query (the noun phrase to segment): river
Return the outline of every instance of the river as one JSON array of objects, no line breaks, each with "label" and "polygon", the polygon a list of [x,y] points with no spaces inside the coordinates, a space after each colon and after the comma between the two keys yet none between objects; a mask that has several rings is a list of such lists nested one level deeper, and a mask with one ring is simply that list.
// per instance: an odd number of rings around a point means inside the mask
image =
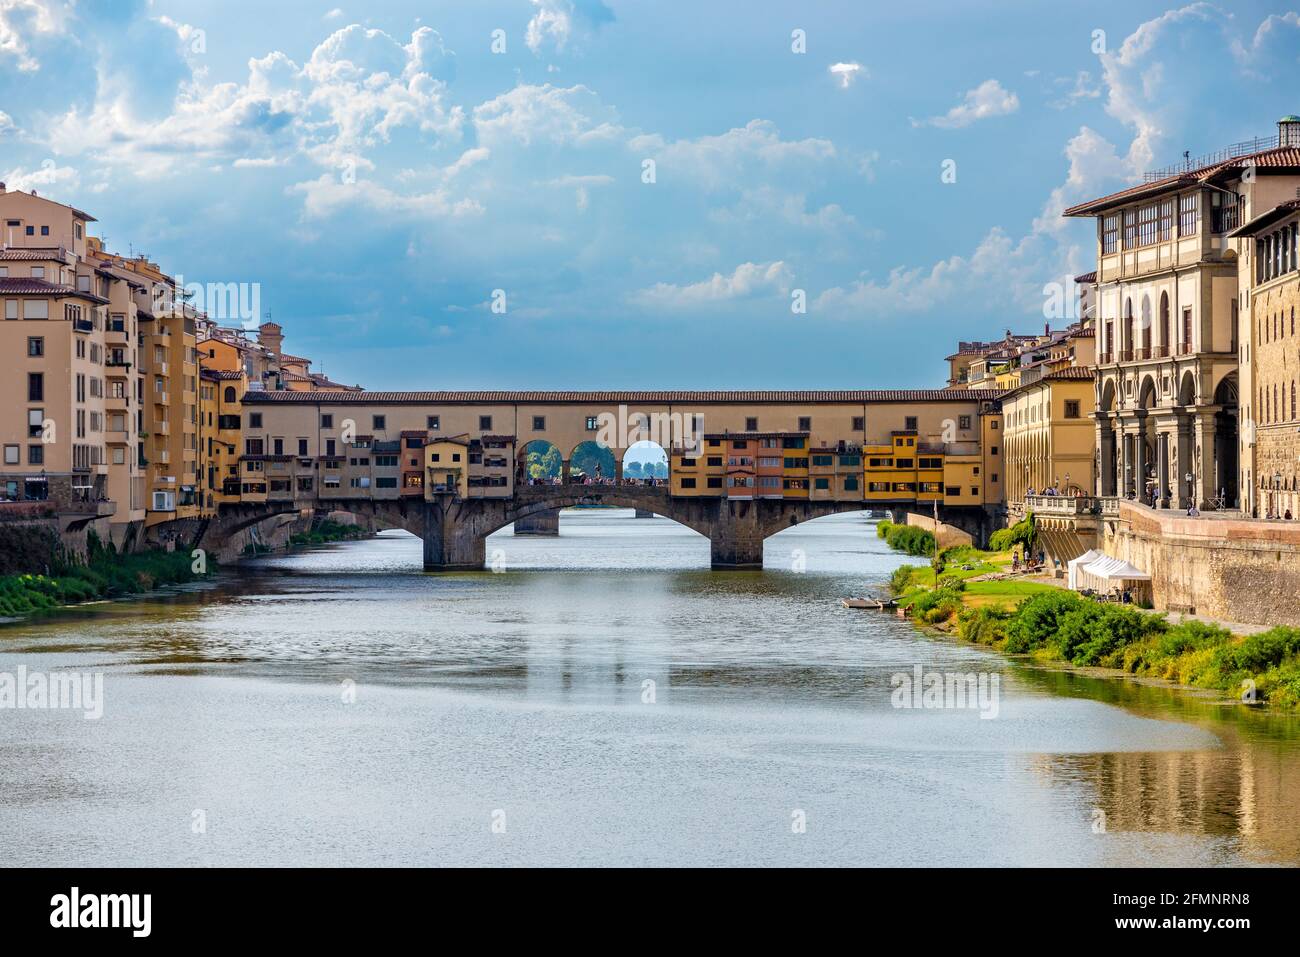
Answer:
[{"label": "river", "polygon": [[[594,510],[564,512],[560,538],[491,537],[487,554],[499,573],[424,575],[419,541],[402,532],[260,560],[219,574],[216,583],[0,627],[0,671],[102,673],[103,717],[66,709],[0,709],[0,860],[6,865],[965,865],[1153,866],[1300,863],[1300,722],[1168,688],[1029,666],[949,639],[925,637],[889,614],[842,609],[839,599],[883,582],[900,563],[861,515],[828,517],[770,538],[763,572],[710,572],[708,540],[667,520]],[[996,708],[894,708],[892,677],[936,672],[996,677]]]}]

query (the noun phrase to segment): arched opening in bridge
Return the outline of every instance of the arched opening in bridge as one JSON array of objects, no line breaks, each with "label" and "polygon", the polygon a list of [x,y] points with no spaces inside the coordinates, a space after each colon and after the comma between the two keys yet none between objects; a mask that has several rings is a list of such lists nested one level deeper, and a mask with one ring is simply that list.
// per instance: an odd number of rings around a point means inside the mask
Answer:
[{"label": "arched opening in bridge", "polygon": [[616,458],[609,447],[593,440],[589,440],[581,443],[572,450],[569,461],[569,474],[571,482],[586,485],[616,485],[618,468]]},{"label": "arched opening in bridge", "polygon": [[518,485],[537,485],[558,484],[562,481],[564,461],[560,449],[550,442],[543,439],[536,439],[524,444],[518,451],[518,471],[516,479]]},{"label": "arched opening in bridge", "polygon": [[633,444],[624,452],[622,462],[622,476],[624,484],[655,486],[667,486],[669,475],[668,456],[663,447],[653,441],[643,440]]}]

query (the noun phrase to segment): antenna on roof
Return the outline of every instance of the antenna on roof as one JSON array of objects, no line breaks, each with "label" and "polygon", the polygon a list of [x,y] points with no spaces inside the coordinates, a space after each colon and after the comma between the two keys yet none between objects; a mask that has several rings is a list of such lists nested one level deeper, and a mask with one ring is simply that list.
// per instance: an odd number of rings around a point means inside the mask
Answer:
[{"label": "antenna on roof", "polygon": [[1184,163],[1185,167],[1190,169],[1191,165],[1190,156],[1190,150],[1184,150],[1182,156],[1183,154]]}]

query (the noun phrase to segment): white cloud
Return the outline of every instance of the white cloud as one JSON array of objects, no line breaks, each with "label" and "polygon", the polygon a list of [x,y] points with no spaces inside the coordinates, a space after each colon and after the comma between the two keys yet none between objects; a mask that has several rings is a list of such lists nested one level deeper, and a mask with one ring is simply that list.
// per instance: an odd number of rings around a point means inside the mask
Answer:
[{"label": "white cloud", "polygon": [[961,102],[942,116],[933,117],[926,121],[912,120],[914,126],[929,125],[946,129],[962,128],[983,119],[1014,113],[1019,109],[1019,100],[1015,93],[1008,91],[995,79],[989,79],[965,93]]},{"label": "white cloud", "polygon": [[16,132],[16,127],[12,119],[7,113],[0,111],[0,137],[10,135]]},{"label": "white cloud", "polygon": [[788,292],[792,278],[791,271],[782,260],[766,263],[746,262],[736,267],[729,277],[717,272],[709,279],[689,285],[679,285],[661,282],[651,287],[634,292],[629,298],[635,304],[651,308],[678,310],[754,297],[765,293]]},{"label": "white cloud", "polygon": [[842,88],[847,89],[860,74],[865,78],[867,74],[863,67],[858,62],[838,62],[833,64],[828,68],[830,73],[838,79]]},{"label": "white cloud", "polygon": [[322,19],[327,20],[332,20],[342,18],[344,15],[344,11],[340,8],[333,8],[324,15]]},{"label": "white cloud", "polygon": [[[102,160],[129,166],[140,174],[157,175],[184,161],[228,161],[240,168],[266,166],[297,153],[334,168],[348,162],[369,169],[366,153],[387,143],[398,129],[412,129],[430,139],[458,141],[465,118],[462,109],[447,105],[445,76],[451,73],[450,57],[437,34],[425,26],[416,30],[405,45],[384,33],[354,25],[337,30],[316,48],[304,67],[277,50],[249,61],[247,82],[206,83],[204,74],[196,73],[179,87],[168,114],[158,118],[140,113],[131,90],[103,73],[93,106],[84,112],[74,107],[50,127],[46,141],[63,156],[87,152]],[[182,25],[168,24],[181,36]]]},{"label": "white cloud", "polygon": [[760,174],[766,175],[791,165],[808,166],[829,160],[837,156],[834,144],[826,139],[783,140],[772,121],[754,119],[742,128],[734,128],[723,134],[667,142],[657,134],[637,135],[628,142],[629,149],[641,155],[656,158],[658,182],[672,181],[710,188],[733,185]]},{"label": "white cloud", "polygon": [[19,190],[29,192],[34,189],[43,194],[48,193],[51,187],[58,187],[62,193],[76,188],[80,179],[77,170],[69,166],[58,166],[52,161],[46,161],[38,168],[29,170],[18,167],[11,169],[0,176],[0,182],[4,183],[9,190]]},{"label": "white cloud", "polygon": [[549,43],[556,52],[561,52],[578,37],[588,35],[604,24],[613,20],[613,12],[600,0],[531,0],[536,10],[526,26],[525,43],[534,53],[538,53]]},{"label": "white cloud", "polygon": [[314,180],[296,184],[288,191],[304,196],[304,216],[309,219],[325,219],[350,206],[361,206],[384,213],[394,218],[409,219],[441,219],[473,216],[483,213],[483,207],[472,199],[453,199],[445,190],[438,189],[426,193],[409,195],[400,194],[380,184],[362,179],[352,183],[345,183],[337,176],[327,173]]},{"label": "white cloud", "polygon": [[474,108],[473,122],[479,142],[488,146],[529,145],[542,142],[558,145],[580,146],[613,140],[625,134],[615,111],[603,105],[593,90],[581,85],[565,88],[545,84],[541,86],[522,84]]},{"label": "white cloud", "polygon": [[1053,82],[1056,87],[1062,87],[1073,82],[1073,87],[1049,102],[1049,106],[1058,109],[1065,109],[1083,100],[1096,99],[1101,96],[1101,89],[1094,81],[1091,72],[1084,70],[1079,70],[1073,78],[1065,77],[1058,77]]},{"label": "white cloud", "polygon": [[25,72],[33,72],[40,69],[40,63],[30,50],[32,37],[50,37],[63,34],[72,15],[73,4],[64,0],[0,0],[0,56],[13,56],[17,61],[18,70]]}]

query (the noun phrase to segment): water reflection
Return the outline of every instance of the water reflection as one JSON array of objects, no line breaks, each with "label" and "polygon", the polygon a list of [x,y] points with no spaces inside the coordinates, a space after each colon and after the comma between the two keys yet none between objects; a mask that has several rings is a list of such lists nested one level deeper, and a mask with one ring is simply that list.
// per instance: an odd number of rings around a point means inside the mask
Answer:
[{"label": "water reflection", "polygon": [[[1031,667],[949,640],[924,638],[887,614],[843,610],[838,599],[885,579],[899,563],[857,515],[820,520],[771,538],[762,573],[712,573],[706,540],[664,519],[634,520],[629,513],[566,513],[558,540],[494,535],[488,547],[505,551],[504,574],[425,575],[418,541],[402,534],[265,560],[167,598],[108,605],[0,629],[0,667],[103,668],[108,675],[106,717],[93,725],[33,712],[0,715],[0,843],[17,848],[10,863],[320,863],[343,844],[356,863],[1064,864],[1070,866],[1299,861],[1297,810],[1285,800],[1300,774],[1300,722],[1158,687]],[[930,670],[998,673],[1003,694],[997,721],[970,711],[897,710],[890,705],[891,676],[916,664]],[[193,806],[211,807],[223,826],[195,842],[185,825]],[[510,810],[512,840],[490,840],[483,816],[498,806]],[[788,825],[792,808],[807,812],[810,829],[795,840]],[[358,688],[354,706],[339,703],[344,680]],[[792,569],[795,549],[807,560],[806,573]]]}]

